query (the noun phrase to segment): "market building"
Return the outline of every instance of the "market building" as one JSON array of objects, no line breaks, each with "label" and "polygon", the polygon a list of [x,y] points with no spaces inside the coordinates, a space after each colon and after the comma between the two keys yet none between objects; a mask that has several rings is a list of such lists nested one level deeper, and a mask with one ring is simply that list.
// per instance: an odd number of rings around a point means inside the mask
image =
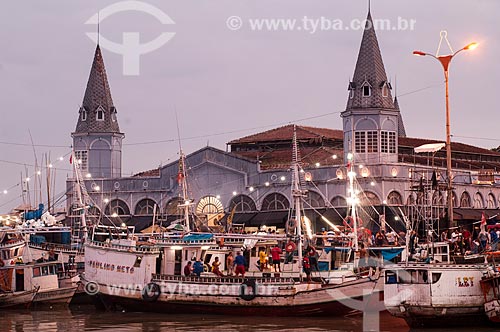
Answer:
[{"label": "market building", "polygon": [[[387,77],[373,24],[364,30],[352,81],[348,83],[347,107],[341,114],[343,129],[317,128],[298,125],[296,130],[307,194],[305,208],[315,231],[328,226],[323,219],[340,224],[347,211],[347,162],[356,164],[358,182],[363,190],[359,197],[363,212],[363,225],[377,229],[384,221],[401,230],[404,226],[402,220],[403,214],[417,213],[411,208],[421,203],[432,207],[438,217],[435,221],[435,227],[446,227],[446,155],[444,149],[426,153],[416,153],[415,148],[425,144],[440,143],[434,140],[408,137],[397,98],[392,98],[392,86]],[[248,226],[284,226],[292,200],[290,191],[293,124],[229,141],[227,151],[207,146],[186,156],[186,165],[194,213],[209,226],[223,224],[233,211],[233,223],[243,223]],[[179,168],[179,161],[128,177],[121,176],[122,141],[125,135],[119,129],[117,111],[114,105],[101,51],[97,46],[82,106],[79,111],[76,129],[72,134],[74,151],[83,172],[92,175],[84,181],[94,205],[89,212],[91,216],[113,220],[119,223],[134,224],[140,229],[152,223],[153,215],[167,223],[180,217],[177,205],[181,201],[177,179]],[[500,152],[460,143],[452,142],[454,224],[478,221],[484,211],[489,218],[497,215],[500,200]],[[67,181],[68,197],[69,218],[79,218],[71,205],[74,199],[73,178]],[[353,155],[353,161],[348,160],[349,153]],[[366,20],[372,21],[370,12]]]}]

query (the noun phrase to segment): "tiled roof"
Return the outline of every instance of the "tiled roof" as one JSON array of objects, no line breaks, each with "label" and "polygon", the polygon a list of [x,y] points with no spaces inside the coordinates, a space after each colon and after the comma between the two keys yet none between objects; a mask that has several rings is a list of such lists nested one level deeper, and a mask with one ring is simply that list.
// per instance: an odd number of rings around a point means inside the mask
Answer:
[{"label": "tiled roof", "polygon": [[[99,45],[96,48],[94,57],[84,97],[82,106],[79,111],[79,116],[75,132],[78,133],[98,132],[113,133],[119,133],[120,131],[116,115],[116,110],[114,106],[108,81],[101,51]],[[104,120],[97,120],[97,109],[101,107],[104,112]],[[86,118],[81,117],[83,111],[86,111]]]},{"label": "tiled roof", "polygon": [[[369,11],[367,18],[365,27],[352,81],[350,84],[350,89],[354,89],[354,94],[353,98],[348,97],[347,109],[366,108],[379,108],[394,109],[394,105],[389,88],[387,97],[382,97],[382,89],[383,85],[388,83],[386,74],[374,26],[370,12]],[[371,96],[367,97],[363,97],[362,85],[366,82],[371,86]]]},{"label": "tiled roof", "polygon": [[[340,149],[335,149],[327,147],[299,147],[301,159],[301,163],[304,168],[309,168],[316,167],[315,164],[320,162],[320,166],[330,166],[343,164],[343,151]],[[268,152],[256,151],[236,151],[231,153],[253,160],[260,160],[261,170],[278,169],[286,169],[291,166],[292,158],[292,148],[287,149],[281,149]],[[336,159],[333,158],[333,155],[337,155]]]},{"label": "tiled roof", "polygon": [[[285,141],[291,142],[293,135],[293,125],[288,125],[240,138],[227,143],[231,145],[235,144],[264,142]],[[343,130],[338,130],[323,128],[319,128],[304,126],[300,126],[296,125],[297,138],[299,141],[307,139],[319,139],[323,138],[330,139],[343,139]]]},{"label": "tiled roof", "polygon": [[153,169],[141,172],[133,175],[133,177],[156,177],[160,176],[160,169],[158,168],[154,169]]},{"label": "tiled roof", "polygon": [[[451,148],[453,153],[471,153],[476,154],[489,155],[493,156],[500,157],[500,153],[498,152],[479,147],[473,146],[466,144],[458,142],[451,142]],[[414,148],[424,144],[435,143],[440,143],[440,142],[444,143],[443,141],[428,139],[417,138],[403,137],[399,137],[399,147],[409,147]]]}]

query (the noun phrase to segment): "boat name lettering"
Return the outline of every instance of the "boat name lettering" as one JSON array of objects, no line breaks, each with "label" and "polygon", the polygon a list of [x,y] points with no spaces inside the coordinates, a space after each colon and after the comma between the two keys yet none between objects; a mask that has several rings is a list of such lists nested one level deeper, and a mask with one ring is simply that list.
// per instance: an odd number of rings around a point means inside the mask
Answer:
[{"label": "boat name lettering", "polygon": [[122,273],[130,273],[130,274],[134,273],[134,267],[127,266],[123,265],[119,265],[115,266],[114,264],[96,261],[91,260],[87,262],[90,267],[109,271],[114,271]]},{"label": "boat name lettering", "polygon": [[456,280],[456,286],[461,287],[473,287],[474,285],[474,277],[458,277]]}]

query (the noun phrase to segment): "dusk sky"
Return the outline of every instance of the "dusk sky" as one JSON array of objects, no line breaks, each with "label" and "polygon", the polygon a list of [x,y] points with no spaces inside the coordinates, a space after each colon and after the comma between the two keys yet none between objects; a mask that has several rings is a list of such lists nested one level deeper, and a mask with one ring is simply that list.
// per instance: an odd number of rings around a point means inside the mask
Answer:
[{"label": "dusk sky", "polygon": [[[245,1],[190,0],[168,1],[143,0],[172,19],[175,24],[164,24],[148,13],[133,11],[120,12],[102,19],[100,31],[103,38],[121,44],[123,32],[139,32],[141,45],[155,39],[164,32],[174,32],[174,36],[161,47],[140,57],[138,75],[124,75],[122,55],[111,52],[101,43],[104,60],[121,131],[125,133],[122,170],[125,176],[172,162],[179,156],[175,113],[177,113],[183,150],[188,154],[207,145],[225,150],[227,141],[290,123],[337,129],[342,129],[340,114],[345,108],[348,96],[347,85],[353,73],[363,29],[328,29],[328,23],[341,21],[348,28],[353,20],[365,20],[369,1],[273,0]],[[95,43],[85,34],[96,32],[96,25],[84,23],[100,10],[122,1],[111,0],[101,1],[5,1],[0,12],[2,27],[0,31],[0,152],[0,212],[5,213],[20,203],[20,181],[26,165],[31,176],[35,159],[30,139],[31,133],[39,163],[42,155],[49,152],[57,170],[58,193],[64,191],[64,181],[71,171],[67,156],[71,149],[71,133],[75,128],[95,49]],[[432,58],[417,58],[411,53],[417,49],[435,54],[440,38],[439,32],[446,28],[451,46],[456,50],[473,41],[480,43],[476,50],[462,53],[452,61],[450,76],[451,119],[453,140],[488,148],[500,146],[496,79],[500,76],[500,30],[497,25],[500,9],[500,0],[426,0],[420,1],[372,0],[371,11],[373,18],[389,20],[395,29],[376,30],[386,70],[398,99],[408,136],[445,140],[445,114],[443,73],[440,64]],[[296,19],[294,29],[251,29],[259,19]],[[396,27],[400,21],[414,24],[413,28]],[[440,54],[450,53],[447,44],[443,43]],[[312,22],[318,23],[316,31],[311,30]],[[58,156],[66,156],[65,160],[57,161]]]}]

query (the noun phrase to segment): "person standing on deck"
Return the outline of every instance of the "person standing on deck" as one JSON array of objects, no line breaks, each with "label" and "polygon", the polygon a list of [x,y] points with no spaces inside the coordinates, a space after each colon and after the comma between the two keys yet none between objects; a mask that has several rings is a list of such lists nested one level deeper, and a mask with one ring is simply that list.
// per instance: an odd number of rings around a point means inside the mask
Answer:
[{"label": "person standing on deck", "polygon": [[281,272],[280,265],[280,261],[281,259],[280,254],[281,256],[282,251],[278,245],[275,245],[271,250],[271,255],[275,272]]},{"label": "person standing on deck", "polygon": [[245,269],[246,261],[244,257],[241,253],[242,252],[237,252],[237,255],[234,262],[236,266],[235,271],[235,276],[237,277],[241,274],[242,277],[244,277],[245,273]]},{"label": "person standing on deck", "polygon": [[198,259],[193,265],[193,273],[197,276],[199,277],[203,271],[204,269],[203,263],[202,263],[201,259]]},{"label": "person standing on deck", "polygon": [[233,275],[234,265],[234,259],[233,252],[230,252],[226,259],[226,265],[228,272],[227,276],[231,276]]},{"label": "person standing on deck", "polygon": [[306,275],[307,281],[310,282],[311,280],[311,268],[310,261],[308,255],[304,255],[302,265],[303,265],[303,269]]},{"label": "person standing on deck", "polygon": [[267,255],[264,249],[261,249],[259,253],[259,259],[260,267],[260,271],[263,272],[266,267],[267,261]]},{"label": "person standing on deck", "polygon": [[191,261],[189,261],[184,268],[184,275],[186,276],[190,276],[192,271],[193,271],[192,265]]}]

